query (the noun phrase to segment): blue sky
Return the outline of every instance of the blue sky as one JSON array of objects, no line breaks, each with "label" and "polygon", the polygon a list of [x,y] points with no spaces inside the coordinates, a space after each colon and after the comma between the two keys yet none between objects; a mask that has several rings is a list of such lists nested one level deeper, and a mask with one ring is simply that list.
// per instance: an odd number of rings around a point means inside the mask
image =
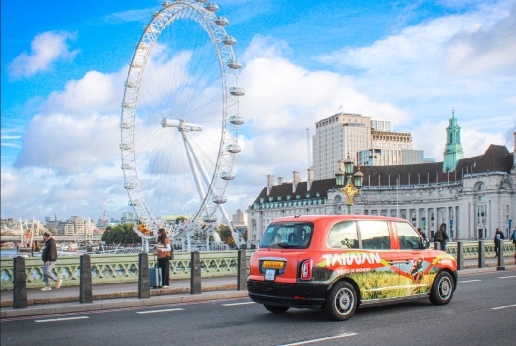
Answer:
[{"label": "blue sky", "polygon": [[[396,131],[410,131],[414,138],[414,148],[425,150],[425,156],[441,161],[446,138],[445,129],[453,107],[462,130],[462,140],[466,158],[482,154],[490,144],[505,145],[512,152],[514,144],[512,134],[516,129],[516,0],[488,1],[266,1],[227,0],[218,2],[219,13],[231,22],[225,30],[239,41],[233,50],[243,65],[239,84],[247,90],[240,104],[246,120],[240,141],[243,150],[235,160],[236,180],[230,184],[226,209],[231,215],[239,208],[245,210],[266,183],[267,173],[291,182],[294,169],[305,179],[308,166],[306,128],[314,135],[314,123],[338,112],[341,105],[343,111],[392,120]],[[120,166],[120,106],[123,96],[123,85],[134,49],[152,12],[162,8],[159,1],[95,1],[82,2],[58,1],[28,3],[8,0],[1,3],[1,146],[1,217],[40,218],[57,213],[59,219],[75,215],[97,219],[102,216],[101,199],[105,203],[109,217],[119,218],[123,211],[130,211]]]}]

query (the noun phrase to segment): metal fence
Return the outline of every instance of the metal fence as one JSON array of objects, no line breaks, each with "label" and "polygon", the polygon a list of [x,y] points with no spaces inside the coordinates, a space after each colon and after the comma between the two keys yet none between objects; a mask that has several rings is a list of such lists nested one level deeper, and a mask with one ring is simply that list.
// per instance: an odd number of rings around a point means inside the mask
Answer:
[{"label": "metal fence", "polygon": [[[93,284],[108,283],[115,283],[138,282],[138,254],[117,254],[113,255],[91,255],[91,272]],[[219,251],[215,252],[200,252],[201,268],[201,277],[235,276],[238,272],[238,251]],[[62,286],[80,285],[80,256],[60,256],[57,261],[53,271],[56,276],[63,280]],[[27,257],[25,261],[27,279],[26,288],[44,287],[42,260],[38,257]],[[170,279],[185,279],[190,278],[190,267],[191,253],[176,253],[170,263]],[[1,290],[13,289],[13,258],[2,258],[0,262],[1,280]],[[152,267],[156,265],[156,257],[149,254],[149,265]],[[246,250],[247,265],[248,267],[252,250]]]}]

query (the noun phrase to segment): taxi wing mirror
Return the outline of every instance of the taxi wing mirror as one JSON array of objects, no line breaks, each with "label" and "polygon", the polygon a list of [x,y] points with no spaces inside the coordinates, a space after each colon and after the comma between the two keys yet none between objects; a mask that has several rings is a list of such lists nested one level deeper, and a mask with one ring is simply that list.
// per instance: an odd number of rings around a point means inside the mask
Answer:
[{"label": "taxi wing mirror", "polygon": [[423,248],[426,249],[430,247],[430,241],[429,243],[428,239],[423,239]]}]

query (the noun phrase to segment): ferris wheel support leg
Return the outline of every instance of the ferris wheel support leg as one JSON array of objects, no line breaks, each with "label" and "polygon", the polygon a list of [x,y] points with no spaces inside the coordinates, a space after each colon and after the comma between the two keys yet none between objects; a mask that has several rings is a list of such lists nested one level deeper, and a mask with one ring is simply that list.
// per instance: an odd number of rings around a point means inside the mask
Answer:
[{"label": "ferris wheel support leg", "polygon": [[143,250],[145,253],[149,253],[149,243],[148,239],[146,239],[142,237],[142,242]]},{"label": "ferris wheel support leg", "polygon": [[187,252],[191,252],[191,238],[189,235],[187,238],[186,236],[187,248]]},{"label": "ferris wheel support leg", "polygon": [[[203,200],[204,196],[204,190],[201,183],[198,170],[196,168],[194,162],[195,157],[195,153],[192,150],[185,132],[181,132],[182,137],[184,142],[185,148],[190,166],[192,171],[197,188],[201,201]],[[193,155],[194,159],[192,157]]]}]

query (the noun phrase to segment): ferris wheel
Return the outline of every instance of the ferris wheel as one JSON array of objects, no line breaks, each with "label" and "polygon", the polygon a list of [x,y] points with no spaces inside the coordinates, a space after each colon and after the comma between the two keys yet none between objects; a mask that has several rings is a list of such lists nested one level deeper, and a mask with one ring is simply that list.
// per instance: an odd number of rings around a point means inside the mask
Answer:
[{"label": "ferris wheel", "polygon": [[[245,122],[240,113],[239,98],[246,93],[238,84],[238,70],[243,66],[235,57],[232,47],[237,41],[226,33],[225,28],[229,23],[227,19],[215,15],[219,8],[216,4],[202,0],[177,0],[163,2],[161,10],[153,13],[151,21],[144,28],[129,68],[122,105],[120,146],[125,184],[129,198],[129,204],[133,207],[140,224],[134,228],[144,241],[156,236],[158,228],[165,228],[169,237],[186,238],[204,242],[212,235],[219,220],[217,215],[222,215],[232,231],[235,242],[239,245],[239,235],[231,228],[231,224],[223,205],[227,201],[226,190],[228,183],[236,177],[233,168],[234,156],[242,150],[238,142],[239,127]],[[170,215],[189,215],[188,220],[180,224],[173,222]]]}]

